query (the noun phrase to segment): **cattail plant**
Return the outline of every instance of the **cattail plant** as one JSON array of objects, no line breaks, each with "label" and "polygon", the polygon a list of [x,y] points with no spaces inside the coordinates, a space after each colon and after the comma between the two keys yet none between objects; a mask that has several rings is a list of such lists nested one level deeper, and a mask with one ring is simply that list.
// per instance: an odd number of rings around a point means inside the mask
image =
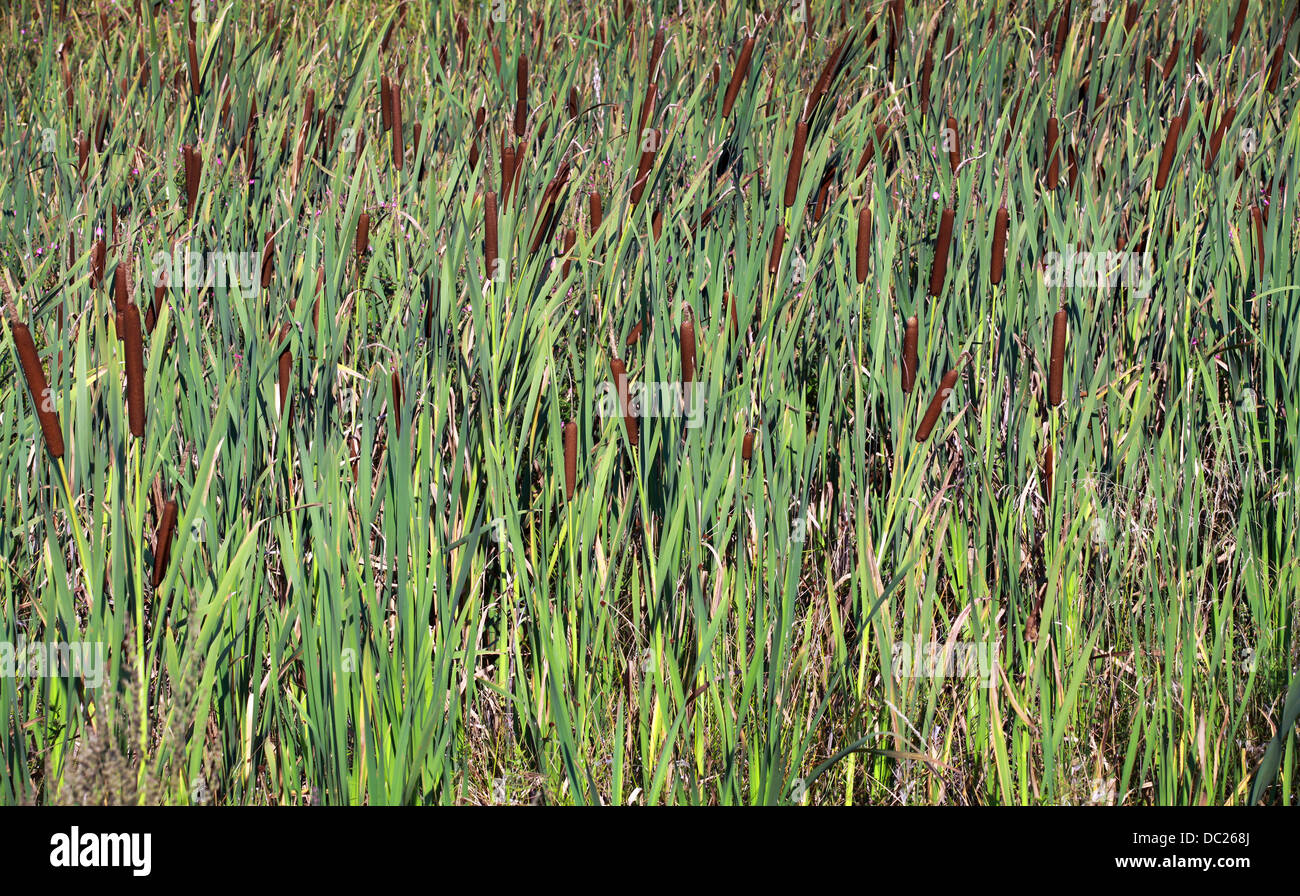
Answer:
[{"label": "cattail plant", "polygon": [[89,284],[92,289],[96,288],[103,282],[106,265],[106,244],[103,238],[97,240],[92,244],[89,268]]},{"label": "cattail plant", "polygon": [[800,179],[805,151],[807,136],[807,124],[801,120],[796,126],[793,145],[788,165],[784,191],[784,207],[789,210],[794,204]]},{"label": "cattail plant", "polygon": [[867,275],[870,259],[872,219],[872,212],[869,205],[865,204],[860,211],[856,239],[856,278],[859,285],[864,283]]},{"label": "cattail plant", "polygon": [[741,86],[747,76],[753,54],[756,38],[751,36],[744,41],[725,95],[722,113],[724,119],[730,115]]},{"label": "cattail plant", "polygon": [[285,343],[278,360],[278,387],[279,411],[282,416],[288,413],[288,402],[292,373],[293,356],[287,342],[291,327],[285,323],[279,335],[279,340]]},{"label": "cattail plant", "polygon": [[122,332],[123,322],[123,316],[129,304],[129,290],[127,274],[127,266],[125,262],[120,262],[115,269],[114,287],[115,322],[118,329],[118,338],[120,342],[123,338]]},{"label": "cattail plant", "polygon": [[1171,122],[1168,129],[1155,181],[1155,189],[1159,191],[1164,189],[1167,183],[1183,125],[1182,119],[1175,117]]},{"label": "cattail plant", "polygon": [[566,279],[569,275],[573,253],[576,246],[577,234],[575,228],[566,228],[564,236],[563,254],[565,259],[562,266],[562,279]]},{"label": "cattail plant", "polygon": [[201,75],[195,40],[189,38],[187,45],[191,89],[193,96],[197,98],[201,92]]},{"label": "cattail plant", "polygon": [[1047,121],[1046,154],[1047,167],[1045,180],[1046,188],[1050,191],[1055,190],[1059,183],[1059,157],[1058,153],[1059,127],[1057,118],[1053,116]]},{"label": "cattail plant", "polygon": [[643,139],[647,134],[647,125],[651,122],[657,95],[657,86],[651,82],[647,87],[643,98],[638,126],[636,132],[638,139]]},{"label": "cattail plant", "polygon": [[145,416],[144,380],[145,374],[141,329],[141,321],[138,307],[133,303],[127,305],[120,317],[119,324],[123,329],[121,335],[124,346],[129,430],[134,438],[140,439],[144,438]]},{"label": "cattail plant", "polygon": [[501,176],[500,193],[503,204],[508,204],[509,195],[515,175],[515,151],[513,146],[506,145],[506,141],[503,134],[501,157]]},{"label": "cattail plant", "polygon": [[658,242],[662,234],[663,220],[663,214],[662,209],[657,208],[652,217],[652,233],[654,242]]},{"label": "cattail plant", "polygon": [[570,420],[563,425],[563,444],[566,500],[572,500],[575,491],[577,474],[577,441],[578,429],[576,421]]},{"label": "cattail plant", "polygon": [[403,127],[401,89],[400,82],[390,83],[390,101],[392,106],[390,115],[391,123],[391,141],[392,162],[395,169],[399,172],[403,170],[404,158]]},{"label": "cattail plant", "polygon": [[1177,63],[1179,52],[1181,48],[1181,41],[1176,39],[1173,44],[1171,51],[1166,60],[1162,68],[1161,73],[1162,80],[1167,80],[1172,73]]},{"label": "cattail plant", "polygon": [[261,267],[261,276],[260,285],[263,290],[269,288],[274,270],[274,236],[273,232],[268,232],[264,244]]},{"label": "cattail plant", "polygon": [[620,359],[614,358],[611,362],[611,372],[613,376],[620,406],[624,417],[626,431],[629,441],[634,447],[637,443],[639,436],[639,423],[631,407],[628,379],[625,363]]},{"label": "cattail plant", "polygon": [[10,320],[10,333],[15,345],[24,377],[33,401],[48,453],[56,460],[64,458],[65,448],[60,422],[55,409],[53,396],[29,329],[25,324]]},{"label": "cattail plant", "polygon": [[155,590],[161,585],[170,561],[171,551],[178,514],[178,505],[176,500],[172,499],[167,501],[164,505],[155,534],[154,564],[152,573],[151,586]]},{"label": "cattail plant", "polygon": [[924,116],[929,110],[930,91],[933,68],[933,41],[927,48],[923,61],[919,90],[919,107],[921,112]]},{"label": "cattail plant", "polygon": [[1269,93],[1276,94],[1280,85],[1280,80],[1284,62],[1285,39],[1277,44],[1271,58],[1270,62],[1266,67],[1267,77],[1266,88]]},{"label": "cattail plant", "polygon": [[772,246],[769,258],[768,269],[769,274],[775,276],[779,268],[786,233],[783,225],[778,224],[776,229]]},{"label": "cattail plant", "polygon": [[755,438],[755,432],[752,430],[748,430],[743,437],[741,456],[743,461],[747,463],[751,461],[753,453]]},{"label": "cattail plant", "polygon": [[956,117],[949,116],[946,120],[945,131],[945,138],[948,144],[948,155],[950,166],[950,172],[955,176],[961,160],[961,154]]},{"label": "cattail plant", "polygon": [[485,256],[485,278],[489,280],[495,279],[501,264],[498,249],[498,220],[497,197],[493,192],[489,191],[485,195],[484,205],[485,237],[484,250]]},{"label": "cattail plant", "polygon": [[940,384],[915,432],[915,441],[919,443],[925,442],[931,434],[945,403],[955,388],[958,378],[958,370],[955,368],[948,371],[943,377]]},{"label": "cattail plant", "polygon": [[1230,50],[1236,47],[1243,31],[1247,12],[1248,0],[1240,0],[1234,21],[1234,26],[1227,42],[1227,49]]},{"label": "cattail plant", "polygon": [[1057,311],[1054,317],[1049,365],[1048,402],[1051,407],[1058,407],[1062,402],[1063,396],[1062,392],[1063,384],[1064,356],[1068,318],[1066,310],[1062,309]]},{"label": "cattail plant", "polygon": [[514,132],[517,137],[522,138],[526,129],[528,110],[528,96],[529,64],[526,56],[521,53],[518,58],[516,73],[516,104],[514,118]]},{"label": "cattail plant", "polygon": [[919,365],[918,350],[919,322],[917,316],[910,316],[905,323],[904,342],[901,367],[901,383],[904,393],[910,394],[913,390]]},{"label": "cattail plant", "polygon": [[1050,444],[1044,448],[1042,463],[1040,484],[1044,501],[1050,501],[1054,491],[1054,449]]},{"label": "cattail plant", "polygon": [[1002,282],[1005,265],[1005,251],[1008,223],[1008,212],[1005,206],[999,208],[995,216],[995,222],[991,263],[990,282],[994,287]]},{"label": "cattail plant", "polygon": [[370,220],[368,212],[362,211],[359,216],[356,229],[354,248],[356,258],[359,265],[365,262],[369,246],[369,240]]},{"label": "cattail plant", "polygon": [[954,209],[946,207],[942,213],[932,266],[930,285],[930,294],[936,297],[941,294],[946,275],[951,245],[954,217]]},{"label": "cattail plant", "polygon": [[589,232],[594,235],[603,220],[603,212],[601,196],[599,192],[593,191],[589,195]]},{"label": "cattail plant", "polygon": [[634,209],[638,205],[643,194],[656,153],[657,140],[652,134],[646,148],[641,154],[636,175],[631,192],[631,205]]},{"label": "cattail plant", "polygon": [[381,95],[380,100],[381,110],[381,126],[384,131],[390,130],[391,126],[391,112],[392,108],[391,101],[391,82],[387,74],[381,76]]},{"label": "cattail plant", "polygon": [[694,324],[690,319],[684,319],[680,325],[679,334],[679,341],[682,369],[682,381],[683,387],[689,388],[694,381],[696,368],[696,342]]},{"label": "cattail plant", "polygon": [[1053,44],[1053,61],[1054,67],[1058,65],[1066,43],[1071,22],[1071,0],[1066,0],[1063,9],[1059,10],[1056,34]]},{"label": "cattail plant", "polygon": [[1236,106],[1231,104],[1226,110],[1219,124],[1212,134],[1205,158],[1204,164],[1207,169],[1211,167],[1217,156],[1221,147],[1222,140],[1228,128],[1230,128],[1235,118]]},{"label": "cattail plant", "polygon": [[568,114],[570,119],[576,119],[580,113],[580,108],[581,96],[576,86],[571,87],[568,95],[567,108]]},{"label": "cattail plant", "polygon": [[400,436],[402,432],[402,408],[403,394],[400,373],[395,364],[391,372],[391,401],[390,408],[396,435]]}]

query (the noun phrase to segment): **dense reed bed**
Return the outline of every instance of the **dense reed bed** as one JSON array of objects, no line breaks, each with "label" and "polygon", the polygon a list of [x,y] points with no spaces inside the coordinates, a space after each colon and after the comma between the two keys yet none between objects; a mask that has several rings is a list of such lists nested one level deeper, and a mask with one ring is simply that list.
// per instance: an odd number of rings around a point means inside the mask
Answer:
[{"label": "dense reed bed", "polygon": [[[101,802],[309,803],[1287,803],[1297,798],[1300,536],[1297,318],[1297,34],[1288,5],[1221,0],[1176,7],[1134,0],[1094,21],[1091,3],[823,3],[802,20],[737,4],[507,4],[505,18],[376,0],[210,3],[201,22],[170,4],[52,4],[15,0],[1,12],[0,185],[0,639],[101,642],[110,662],[102,689],[62,676],[0,676],[0,803],[51,803],[90,791]],[[975,647],[985,669],[917,668],[915,647]],[[87,774],[82,757],[107,757],[138,775],[126,789]]]}]

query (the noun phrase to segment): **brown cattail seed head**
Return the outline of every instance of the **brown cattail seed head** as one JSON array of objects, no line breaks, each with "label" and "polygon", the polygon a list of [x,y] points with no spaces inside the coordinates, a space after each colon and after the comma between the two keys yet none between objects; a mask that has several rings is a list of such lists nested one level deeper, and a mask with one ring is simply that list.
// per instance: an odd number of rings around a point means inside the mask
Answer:
[{"label": "brown cattail seed head", "polygon": [[688,387],[694,382],[696,369],[696,340],[693,322],[689,320],[683,320],[680,326],[679,338],[682,368],[682,381],[684,386]]},{"label": "brown cattail seed head", "polygon": [[992,285],[999,285],[1003,278],[1005,263],[1005,251],[1008,222],[1008,210],[1004,207],[1000,207],[996,213],[991,265],[990,280]]},{"label": "brown cattail seed head", "polygon": [[930,287],[930,294],[937,297],[941,294],[946,275],[951,245],[954,217],[954,209],[947,208],[942,212],[940,227],[933,260]]},{"label": "brown cattail seed head", "polygon": [[741,86],[747,75],[751,61],[756,39],[752,36],[745,40],[740,53],[724,98],[723,113],[724,118],[730,115]]},{"label": "brown cattail seed head", "polygon": [[952,369],[945,374],[915,433],[915,439],[918,443],[926,441],[929,437],[947,400],[952,394],[958,380],[958,369]]},{"label": "brown cattail seed head", "polygon": [[155,536],[154,564],[151,583],[153,588],[157,589],[161,584],[170,561],[171,549],[178,513],[178,506],[176,500],[168,500],[164,506]]},{"label": "brown cattail seed head", "polygon": [[872,213],[869,205],[865,205],[860,211],[856,239],[856,277],[858,284],[864,284],[867,275],[870,259],[872,218]]},{"label": "brown cattail seed head", "polygon": [[145,375],[141,330],[141,321],[138,307],[134,304],[128,304],[121,316],[119,323],[123,329],[122,336],[124,347],[127,388],[128,419],[130,432],[133,437],[140,439],[144,437],[145,415],[144,379]]},{"label": "brown cattail seed head", "polygon": [[807,134],[807,124],[801,120],[796,126],[794,141],[787,172],[784,191],[784,204],[787,209],[793,206],[797,194],[806,146]]},{"label": "brown cattail seed head", "polygon": [[575,493],[577,469],[577,424],[574,420],[564,424],[563,433],[563,441],[566,499],[570,501]]},{"label": "brown cattail seed head", "polygon": [[58,459],[64,457],[65,447],[60,423],[55,410],[52,391],[49,386],[30,331],[26,325],[15,321],[10,321],[10,330],[29,391],[37,410],[38,419],[48,451],[53,458]]},{"label": "brown cattail seed head", "polygon": [[918,344],[919,326],[917,317],[913,316],[908,318],[905,326],[903,355],[901,369],[902,388],[904,392],[910,394],[914,387],[918,365]]},{"label": "brown cattail seed head", "polygon": [[1068,318],[1066,310],[1062,309],[1057,311],[1054,317],[1050,357],[1049,378],[1049,391],[1048,398],[1050,406],[1055,407],[1060,405],[1062,400],[1064,357]]}]

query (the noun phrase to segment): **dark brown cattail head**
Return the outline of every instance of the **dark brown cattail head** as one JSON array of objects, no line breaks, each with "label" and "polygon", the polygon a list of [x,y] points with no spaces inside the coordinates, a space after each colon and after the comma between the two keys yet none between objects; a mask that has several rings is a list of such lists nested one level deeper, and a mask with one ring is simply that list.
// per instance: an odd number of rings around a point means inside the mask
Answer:
[{"label": "dark brown cattail head", "polygon": [[1005,265],[1005,251],[1008,222],[1008,210],[1004,207],[1000,207],[996,214],[991,263],[990,279],[991,285],[996,286],[1002,282]]},{"label": "dark brown cattail head", "polygon": [[616,358],[611,361],[611,372],[613,376],[619,401],[624,417],[626,431],[630,443],[635,447],[639,438],[639,423],[631,407],[628,378],[624,361]]},{"label": "dark brown cattail head", "polygon": [[65,447],[60,422],[56,412],[53,394],[49,386],[30,331],[26,325],[15,321],[10,321],[10,330],[29,391],[31,395],[48,452],[55,460],[64,457]]},{"label": "dark brown cattail head", "polygon": [[732,333],[738,335],[740,330],[738,318],[737,304],[734,295],[728,292],[725,296],[729,309],[731,327]]},{"label": "dark brown cattail head", "polygon": [[868,139],[855,173],[855,177],[860,176],[874,157],[877,144],[884,145],[885,137],[888,131],[888,125],[887,121],[882,121],[875,127],[875,140]]},{"label": "dark brown cattail head", "polygon": [[960,144],[955,117],[948,116],[944,132],[944,139],[947,144],[950,167],[950,171],[955,175],[961,160]]},{"label": "dark brown cattail head", "polygon": [[1045,182],[1048,190],[1055,190],[1059,182],[1059,156],[1058,152],[1059,132],[1059,125],[1056,117],[1050,117],[1047,123],[1046,152],[1046,161],[1047,165]]},{"label": "dark brown cattail head", "polygon": [[[288,402],[292,373],[293,356],[291,351],[286,343],[280,354],[278,364],[278,386],[279,411],[282,416],[288,412]],[[287,339],[287,324],[285,330],[282,334],[282,339]]]},{"label": "dark brown cattail head", "polygon": [[1175,117],[1170,123],[1167,134],[1155,181],[1155,189],[1159,191],[1164,189],[1167,183],[1174,159],[1183,124],[1181,118]]},{"label": "dark brown cattail head", "polygon": [[402,429],[402,412],[403,390],[399,371],[395,366],[391,373],[391,412],[396,433],[400,436]]},{"label": "dark brown cattail head", "polygon": [[864,284],[867,275],[870,261],[871,247],[872,212],[869,205],[864,205],[860,211],[856,239],[856,277],[858,284]]},{"label": "dark brown cattail head", "polygon": [[485,273],[485,279],[492,280],[500,279],[501,269],[501,261],[498,248],[498,208],[497,195],[489,190],[485,195],[484,208],[485,240],[484,245]]},{"label": "dark brown cattail head", "polygon": [[747,76],[750,65],[755,44],[755,37],[751,36],[743,44],[724,98],[723,113],[724,118],[730,115],[741,86]]},{"label": "dark brown cattail head", "polygon": [[92,244],[89,268],[89,282],[92,289],[98,287],[104,280],[106,264],[106,244],[103,238],[97,240]]},{"label": "dark brown cattail head", "polygon": [[269,231],[265,239],[262,258],[261,279],[260,284],[262,289],[268,289],[274,272],[274,255],[275,251],[274,240],[274,234]]},{"label": "dark brown cattail head", "polygon": [[919,324],[916,315],[908,318],[905,327],[901,369],[901,384],[904,392],[910,394],[914,387],[919,362],[918,349]]},{"label": "dark brown cattail head", "polygon": [[665,41],[664,29],[662,25],[656,31],[653,40],[649,58],[647,73],[648,79],[652,81],[657,77],[658,67],[663,52]]},{"label": "dark brown cattail head", "polygon": [[564,424],[563,433],[564,466],[565,478],[566,500],[572,500],[575,491],[577,474],[577,440],[578,430],[576,421],[570,421]]},{"label": "dark brown cattail head", "polygon": [[930,294],[937,297],[941,294],[946,275],[952,239],[954,216],[954,208],[945,208],[942,213],[932,266],[930,286]]},{"label": "dark brown cattail head", "polygon": [[381,95],[380,99],[381,111],[381,124],[384,131],[388,131],[391,127],[391,82],[386,74],[381,77]]},{"label": "dark brown cattail head", "polygon": [[[129,303],[129,290],[127,264],[124,260],[116,266],[114,280],[114,292],[115,312],[117,316],[117,326],[122,327],[122,317]],[[122,334],[119,332],[119,340]]]},{"label": "dark brown cattail head", "polygon": [[692,320],[683,320],[680,326],[679,339],[682,368],[682,380],[683,386],[688,387],[694,382],[696,367],[696,342],[694,326]]},{"label": "dark brown cattail head", "polygon": [[1175,40],[1170,53],[1165,62],[1162,68],[1161,75],[1162,79],[1168,79],[1172,73],[1177,63],[1179,52],[1181,48],[1181,40]]},{"label": "dark brown cattail head", "polygon": [[775,275],[779,269],[780,262],[785,238],[785,229],[783,225],[778,224],[776,230],[769,258],[768,268],[769,274]]},{"label": "dark brown cattail head", "polygon": [[[639,160],[636,178],[633,184],[631,195],[631,205],[634,207],[638,205],[645,189],[655,156],[655,150],[651,148],[642,152]],[[648,145],[652,147],[657,146],[657,140],[652,136]]]},{"label": "dark brown cattail head", "polygon": [[751,430],[746,432],[743,439],[741,456],[743,461],[747,463],[751,461],[753,453],[755,438],[755,431]]},{"label": "dark brown cattail head", "polygon": [[161,585],[170,561],[171,550],[178,513],[178,503],[174,500],[168,500],[163,508],[155,535],[154,563],[151,582],[152,588],[156,589]]},{"label": "dark brown cattail head", "polygon": [[138,439],[143,439],[146,413],[145,409],[144,384],[145,370],[143,356],[140,313],[136,304],[128,304],[120,318],[119,324],[123,329],[122,337],[124,348],[127,390],[128,419],[131,435]]},{"label": "dark brown cattail head", "polygon": [[1040,483],[1044,500],[1050,502],[1054,489],[1054,451],[1052,445],[1047,445],[1044,451],[1041,472],[1041,479]]},{"label": "dark brown cattail head", "polygon": [[576,86],[570,88],[568,99],[568,112],[570,119],[576,119],[580,112],[580,105],[581,99],[580,94]]},{"label": "dark brown cattail head", "polygon": [[201,75],[195,40],[189,39],[187,43],[188,58],[190,77],[190,82],[192,94],[196,97],[200,96],[202,86],[201,81]]},{"label": "dark brown cattail head", "polygon": [[636,134],[638,140],[645,140],[649,135],[647,131],[647,125],[653,121],[653,114],[657,93],[656,85],[651,82],[647,87],[642,103],[639,122]]},{"label": "dark brown cattail head", "polygon": [[923,61],[919,90],[919,107],[923,115],[929,111],[930,88],[933,69],[933,43],[927,49]]},{"label": "dark brown cattail head", "polygon": [[187,206],[188,214],[192,218],[197,207],[202,168],[202,159],[200,154],[194,146],[187,144],[182,147],[182,153],[187,194]]},{"label": "dark brown cattail head", "polygon": [[802,168],[807,136],[807,124],[801,120],[796,126],[792,151],[790,156],[784,190],[784,204],[787,209],[791,208],[794,204],[798,189]]},{"label": "dark brown cattail head", "polygon": [[396,170],[402,171],[404,162],[404,148],[401,87],[400,83],[392,83],[390,87],[391,107],[391,136],[392,140],[391,149],[393,166]]},{"label": "dark brown cattail head", "polygon": [[1053,45],[1053,58],[1054,64],[1059,62],[1064,49],[1071,23],[1071,0],[1067,0],[1064,6],[1058,14],[1058,20],[1056,33]]},{"label": "dark brown cattail head", "polygon": [[501,161],[501,180],[500,191],[502,202],[508,204],[509,195],[514,182],[515,172],[515,151],[513,146],[507,145],[503,135]]},{"label": "dark brown cattail head", "polygon": [[577,234],[575,228],[566,228],[564,236],[564,244],[563,253],[565,258],[562,268],[562,278],[567,278],[569,274],[571,266],[571,261],[576,244]]},{"label": "dark brown cattail head", "polygon": [[946,402],[952,394],[958,379],[958,370],[954,368],[948,371],[942,379],[940,385],[932,399],[915,433],[915,439],[917,443],[925,442],[929,437]]},{"label": "dark brown cattail head", "polygon": [[364,211],[359,215],[356,231],[354,248],[358,263],[365,263],[369,246],[369,233],[370,221],[368,213]]},{"label": "dark brown cattail head", "polygon": [[1248,0],[1240,0],[1234,22],[1234,27],[1228,39],[1226,50],[1230,50],[1236,47],[1243,31],[1245,22],[1248,4]]},{"label": "dark brown cattail head", "polygon": [[590,233],[594,234],[599,227],[603,219],[602,199],[599,192],[593,191],[589,196],[589,220]]},{"label": "dark brown cattail head", "polygon": [[654,241],[657,242],[662,235],[663,219],[663,214],[662,209],[656,209],[652,218],[652,233]]},{"label": "dark brown cattail head", "polygon": [[1227,108],[1219,124],[1212,134],[1205,158],[1205,168],[1210,168],[1219,153],[1222,141],[1227,129],[1230,128],[1235,118],[1236,107],[1234,105]]},{"label": "dark brown cattail head", "polygon": [[1202,27],[1197,27],[1194,34],[1193,43],[1193,58],[1194,62],[1199,62],[1203,54],[1205,46],[1205,35]]},{"label": "dark brown cattail head", "polygon": [[1063,389],[1064,355],[1068,320],[1067,312],[1063,309],[1056,311],[1053,322],[1053,328],[1049,366],[1048,400],[1050,406],[1055,407],[1062,403]]}]

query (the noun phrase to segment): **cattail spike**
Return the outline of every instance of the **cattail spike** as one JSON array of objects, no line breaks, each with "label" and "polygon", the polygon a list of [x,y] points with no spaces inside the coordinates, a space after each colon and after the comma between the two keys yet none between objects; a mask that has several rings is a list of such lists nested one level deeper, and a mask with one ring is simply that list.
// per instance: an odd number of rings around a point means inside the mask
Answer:
[{"label": "cattail spike", "polygon": [[36,408],[38,419],[49,454],[56,459],[64,457],[65,447],[60,422],[54,407],[53,394],[49,386],[30,331],[26,325],[15,321],[10,321],[10,330],[29,391]]},{"label": "cattail spike", "polygon": [[951,208],[947,208],[942,211],[940,226],[933,260],[930,287],[930,294],[936,297],[940,295],[945,281],[951,246],[955,211]]},{"label": "cattail spike", "polygon": [[144,365],[140,315],[138,307],[134,304],[128,304],[119,318],[119,324],[123,329],[121,336],[124,346],[127,392],[128,419],[131,435],[137,439],[143,439],[146,413],[145,407],[144,386],[145,369]]},{"label": "cattail spike", "polygon": [[911,316],[906,323],[904,337],[904,346],[901,369],[901,382],[904,393],[910,394],[914,388],[919,361],[918,356],[918,344],[919,326],[917,316]]},{"label": "cattail spike", "polygon": [[1062,402],[1064,355],[1068,321],[1068,316],[1066,310],[1062,309],[1057,311],[1054,317],[1049,370],[1049,392],[1048,397],[1049,405],[1053,407],[1059,406]]},{"label": "cattail spike", "polygon": [[954,368],[948,371],[943,378],[915,433],[915,441],[919,443],[925,442],[931,434],[945,403],[952,394],[958,379],[958,370]]},{"label": "cattail spike", "polygon": [[856,278],[859,285],[864,284],[867,275],[870,260],[871,244],[872,214],[870,205],[865,205],[860,211],[856,239]]},{"label": "cattail spike", "polygon": [[575,491],[577,474],[577,422],[569,421],[563,426],[563,442],[566,500],[572,500]]},{"label": "cattail spike", "polygon": [[990,283],[995,286],[1002,282],[1005,265],[1005,251],[1008,222],[1008,210],[1004,207],[1000,207],[996,214],[991,264]]},{"label": "cattail spike", "polygon": [[178,513],[178,503],[174,500],[169,500],[165,503],[155,535],[154,563],[151,584],[155,590],[161,585],[170,561],[171,550]]}]

